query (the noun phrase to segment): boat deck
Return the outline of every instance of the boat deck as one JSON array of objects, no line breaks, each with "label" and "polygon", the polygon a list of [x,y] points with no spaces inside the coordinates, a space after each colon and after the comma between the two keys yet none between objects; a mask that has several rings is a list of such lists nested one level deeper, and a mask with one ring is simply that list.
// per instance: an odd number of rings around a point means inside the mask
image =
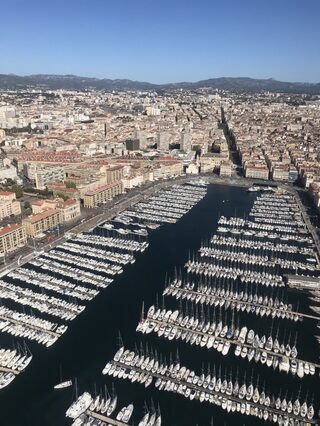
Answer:
[{"label": "boat deck", "polygon": [[21,372],[20,371],[11,369],[11,368],[4,367],[0,366],[0,372],[8,373],[12,373],[16,375],[17,375]]}]

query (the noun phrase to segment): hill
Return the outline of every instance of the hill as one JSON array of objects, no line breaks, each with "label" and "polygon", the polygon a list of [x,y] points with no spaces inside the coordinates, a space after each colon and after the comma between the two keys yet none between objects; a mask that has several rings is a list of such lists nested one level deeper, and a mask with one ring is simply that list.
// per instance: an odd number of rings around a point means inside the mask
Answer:
[{"label": "hill", "polygon": [[156,90],[165,89],[170,90],[183,88],[188,89],[197,89],[203,87],[241,92],[259,92],[264,91],[294,93],[320,94],[320,83],[283,82],[272,79],[256,79],[245,77],[234,78],[230,77],[213,78],[196,82],[186,82],[162,84],[155,84],[124,79],[102,79],[86,77],[81,77],[73,75],[56,75],[40,74],[36,75],[20,76],[12,74],[0,74],[0,89],[23,89],[31,86],[48,89],[60,89],[81,90],[90,88],[94,89],[117,90]]}]

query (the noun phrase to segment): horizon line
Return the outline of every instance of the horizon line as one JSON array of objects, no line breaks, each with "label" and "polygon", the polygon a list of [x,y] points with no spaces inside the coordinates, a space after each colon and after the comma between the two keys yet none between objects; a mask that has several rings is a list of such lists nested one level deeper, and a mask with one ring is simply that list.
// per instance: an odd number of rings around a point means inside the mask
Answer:
[{"label": "horizon line", "polygon": [[173,82],[159,83],[155,83],[150,81],[133,79],[124,77],[120,78],[102,77],[98,77],[85,75],[81,75],[70,73],[37,73],[27,74],[5,73],[0,73],[0,75],[4,76],[27,77],[45,76],[66,77],[74,77],[91,79],[102,80],[109,80],[113,81],[117,80],[122,81],[126,80],[128,81],[160,86],[176,84],[182,84],[184,83],[193,84],[208,80],[227,79],[246,79],[268,81],[273,81],[283,83],[302,84],[315,85],[320,84],[320,80],[316,82],[279,80],[273,77],[263,78],[243,76],[231,77],[233,76],[228,76],[210,77],[192,81],[184,80]]}]

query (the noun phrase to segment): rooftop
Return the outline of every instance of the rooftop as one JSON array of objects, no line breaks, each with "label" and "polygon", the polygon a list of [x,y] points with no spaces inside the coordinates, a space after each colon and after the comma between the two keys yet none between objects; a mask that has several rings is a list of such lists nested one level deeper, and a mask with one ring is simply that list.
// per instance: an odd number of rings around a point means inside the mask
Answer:
[{"label": "rooftop", "polygon": [[10,224],[2,228],[0,228],[0,237],[5,235],[22,227],[22,225],[20,224]]},{"label": "rooftop", "polygon": [[55,209],[47,209],[42,212],[32,215],[29,216],[22,221],[25,222],[34,223],[51,216],[55,214],[59,214],[60,213],[59,210]]}]

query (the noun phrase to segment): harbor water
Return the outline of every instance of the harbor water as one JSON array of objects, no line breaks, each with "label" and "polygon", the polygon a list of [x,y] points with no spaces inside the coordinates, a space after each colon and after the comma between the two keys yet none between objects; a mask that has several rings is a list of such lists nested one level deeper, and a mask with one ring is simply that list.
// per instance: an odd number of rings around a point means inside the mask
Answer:
[{"label": "harbor water", "polygon": [[[106,384],[110,393],[113,383],[121,405],[133,403],[135,407],[132,419],[137,425],[137,419],[142,417],[145,402],[160,407],[163,426],[252,425],[267,424],[261,420],[236,413],[229,413],[205,402],[190,401],[180,395],[159,391],[152,386],[146,390],[143,385],[103,376],[102,370],[106,363],[112,359],[119,346],[119,331],[126,348],[134,349],[142,344],[166,356],[168,360],[177,356],[177,349],[181,364],[201,374],[208,364],[220,366],[222,376],[242,379],[246,376],[246,381],[256,383],[277,395],[281,391],[282,397],[295,398],[299,392],[302,399],[305,394],[311,400],[313,394],[315,407],[319,405],[319,392],[316,386],[318,377],[307,377],[302,381],[292,375],[278,372],[260,364],[250,363],[232,354],[226,357],[218,352],[192,346],[180,341],[161,339],[152,334],[146,336],[135,331],[140,318],[143,302],[146,309],[157,301],[162,304],[162,295],[167,279],[174,276],[184,265],[191,255],[199,250],[202,241],[208,241],[218,227],[217,223],[220,216],[229,216],[247,217],[256,197],[256,193],[248,193],[245,189],[226,186],[210,185],[206,196],[176,224],[167,224],[149,233],[149,246],[146,251],[137,255],[136,263],[125,266],[123,274],[115,278],[114,282],[87,305],[85,311],[69,324],[68,331],[49,349],[27,342],[34,358],[28,368],[8,387],[0,391],[0,426],[67,426],[72,422],[65,418],[65,413],[75,396],[75,387],[59,390],[52,389],[60,380],[59,371],[62,366],[63,380],[77,378],[78,394],[86,390],[98,394]],[[300,358],[317,362],[318,346],[313,336],[317,333],[315,321],[308,320],[292,325],[291,321],[285,320],[281,321],[240,312],[240,320],[260,334],[269,334],[279,328],[279,339],[290,336],[290,326],[298,336],[297,344]],[[0,347],[12,347],[13,337],[0,333]],[[299,310],[306,313],[308,304],[306,298],[300,298]],[[165,304],[167,308],[178,306],[178,302],[169,297]],[[297,306],[297,294],[291,293],[289,302]],[[104,230],[98,228],[93,232],[103,234]],[[14,305],[6,302],[6,306]]]}]

